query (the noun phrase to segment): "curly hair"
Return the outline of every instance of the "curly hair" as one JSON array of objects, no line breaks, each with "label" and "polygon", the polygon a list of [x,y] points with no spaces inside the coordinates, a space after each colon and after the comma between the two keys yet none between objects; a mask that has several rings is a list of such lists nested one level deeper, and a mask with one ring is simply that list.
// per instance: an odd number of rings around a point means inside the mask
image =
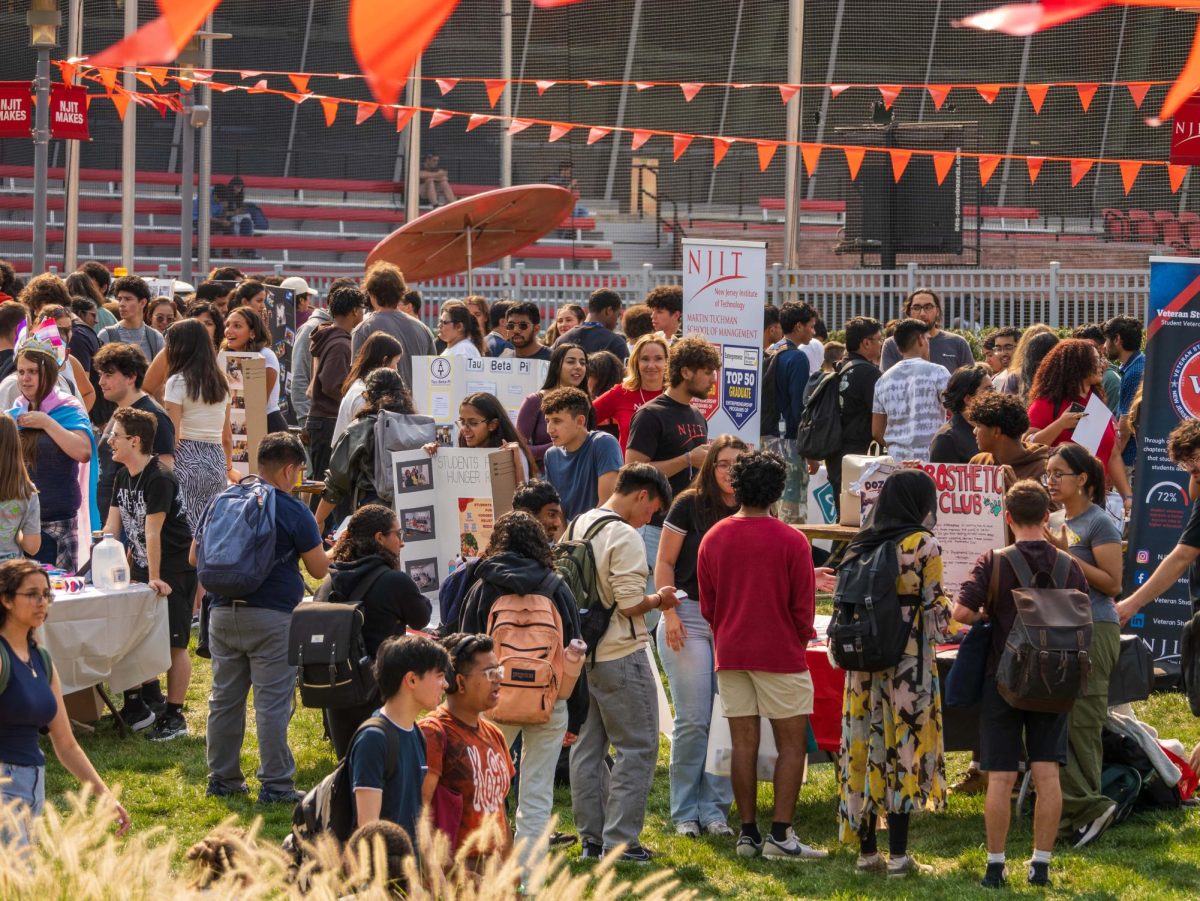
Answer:
[{"label": "curly hair", "polygon": [[683,301],[682,288],[677,285],[659,285],[649,291],[641,302],[653,310],[663,310],[670,313],[682,313],[683,307]]},{"label": "curly hair", "polygon": [[331,556],[332,561],[349,563],[374,554],[380,556],[390,569],[399,568],[399,557],[375,539],[376,533],[385,533],[400,528],[394,510],[379,504],[367,504],[356,510],[351,516],[346,529],[333,548]]},{"label": "curly hair", "polygon": [[578,388],[570,387],[563,387],[544,392],[539,406],[544,417],[559,412],[566,412],[570,415],[587,417],[591,410],[592,405],[586,393]]},{"label": "curly hair", "polygon": [[765,509],[777,502],[782,495],[787,477],[787,466],[783,459],[775,453],[760,450],[742,454],[735,462],[730,475],[738,505],[758,509]]},{"label": "curly hair", "polygon": [[550,569],[554,563],[548,539],[540,522],[530,513],[519,510],[513,510],[496,519],[491,536],[482,557],[487,558],[506,552],[513,553],[535,561]]},{"label": "curly hair", "polygon": [[1172,430],[1167,440],[1169,458],[1178,465],[1200,451],[1200,420],[1189,419],[1183,421]]},{"label": "curly hair", "polygon": [[71,296],[68,291],[66,285],[60,277],[52,273],[43,273],[31,279],[21,291],[16,299],[28,309],[32,317],[36,317],[43,307],[49,305],[56,305],[70,308]]},{"label": "curly hair", "polygon": [[[0,564],[0,598],[14,598],[26,578],[33,575],[41,575],[46,581],[46,587],[50,587],[49,576],[35,561],[24,559],[13,559]],[[8,615],[8,608],[0,602],[0,628],[4,628]],[[28,638],[30,642],[34,642],[34,630],[30,629]]]},{"label": "curly hair", "polygon": [[398,889],[402,897],[407,889],[407,877],[405,873],[405,862],[415,856],[411,837],[399,824],[383,819],[379,819],[358,827],[347,841],[343,851],[343,870],[355,884],[364,885],[379,877],[384,883]]},{"label": "curly hair", "polygon": [[248,856],[252,858],[253,842],[249,834],[242,828],[222,825],[216,828],[187,851],[186,858],[198,864],[199,870],[192,885],[198,889],[205,889],[211,884],[220,880],[229,873],[239,873],[239,883],[244,887],[250,883],[250,873],[241,864]]},{"label": "curly hair", "polygon": [[397,413],[410,414],[415,412],[411,394],[403,379],[396,370],[387,368],[378,368],[369,373],[364,380],[363,398],[365,403],[356,415],[356,419],[375,414],[382,409]]},{"label": "curly hair", "polygon": [[701,370],[715,370],[720,368],[720,357],[716,348],[704,338],[697,334],[680,339],[672,346],[668,361],[670,387],[675,387],[684,381],[683,369],[687,368],[695,372]]},{"label": "curly hair", "polygon": [[945,408],[952,414],[964,414],[969,399],[978,392],[985,382],[990,380],[993,374],[990,367],[983,363],[960,367],[949,378],[946,389],[942,392],[942,401]]},{"label": "curly hair", "polygon": [[1023,404],[1017,396],[995,393],[980,395],[971,405],[968,418],[972,424],[985,427],[996,427],[1007,437],[1019,441],[1030,426],[1028,414]]},{"label": "curly hair", "polygon": [[[1039,398],[1046,398],[1053,404],[1056,410],[1065,403],[1086,396],[1088,380],[1096,374],[1098,366],[1098,353],[1094,344],[1084,339],[1066,339],[1055,345],[1041,362],[1034,377],[1028,399],[1031,403]],[[1097,384],[1094,390],[1103,397],[1103,387]]]}]

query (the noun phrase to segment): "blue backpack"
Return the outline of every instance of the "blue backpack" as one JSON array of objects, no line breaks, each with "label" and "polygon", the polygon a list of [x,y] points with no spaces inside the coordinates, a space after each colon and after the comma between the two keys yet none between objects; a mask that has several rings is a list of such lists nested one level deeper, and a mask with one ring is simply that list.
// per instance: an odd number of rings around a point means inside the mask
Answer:
[{"label": "blue backpack", "polygon": [[275,488],[256,476],[248,476],[215,497],[205,512],[197,532],[197,577],[207,590],[225,598],[240,599],[254,592],[262,585],[277,563],[275,552],[276,541]]}]

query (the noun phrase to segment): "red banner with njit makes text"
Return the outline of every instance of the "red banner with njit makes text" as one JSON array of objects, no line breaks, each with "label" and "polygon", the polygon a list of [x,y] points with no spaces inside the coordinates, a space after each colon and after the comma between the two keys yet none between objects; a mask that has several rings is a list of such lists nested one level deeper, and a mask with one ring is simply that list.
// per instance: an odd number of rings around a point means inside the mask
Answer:
[{"label": "red banner with njit makes text", "polygon": [[56,83],[51,85],[50,98],[50,129],[52,138],[68,140],[89,140],[87,92],[86,88]]},{"label": "red banner with njit makes text", "polygon": [[26,81],[0,82],[0,137],[20,137],[27,138],[31,137],[33,107],[30,82]]},{"label": "red banner with njit makes text", "polygon": [[1172,139],[1170,153],[1170,163],[1180,165],[1200,165],[1200,95],[1196,95],[1187,101],[1174,116],[1172,127]]}]

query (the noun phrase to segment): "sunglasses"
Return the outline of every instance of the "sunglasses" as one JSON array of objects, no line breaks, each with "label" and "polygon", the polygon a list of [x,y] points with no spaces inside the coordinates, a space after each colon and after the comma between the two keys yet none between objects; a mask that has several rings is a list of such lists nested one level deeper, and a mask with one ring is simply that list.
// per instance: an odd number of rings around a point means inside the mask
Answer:
[{"label": "sunglasses", "polygon": [[526,321],[519,321],[509,320],[507,323],[507,329],[512,330],[526,331],[533,328],[533,323]]}]

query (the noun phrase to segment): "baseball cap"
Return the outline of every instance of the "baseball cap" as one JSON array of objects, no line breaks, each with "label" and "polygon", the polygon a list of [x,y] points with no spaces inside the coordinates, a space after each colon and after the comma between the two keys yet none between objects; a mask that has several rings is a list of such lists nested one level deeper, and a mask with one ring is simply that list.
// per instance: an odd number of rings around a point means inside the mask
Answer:
[{"label": "baseball cap", "polygon": [[305,295],[314,295],[318,293],[309,286],[304,278],[296,276],[285,278],[280,286],[285,290],[292,290],[296,296]]}]

